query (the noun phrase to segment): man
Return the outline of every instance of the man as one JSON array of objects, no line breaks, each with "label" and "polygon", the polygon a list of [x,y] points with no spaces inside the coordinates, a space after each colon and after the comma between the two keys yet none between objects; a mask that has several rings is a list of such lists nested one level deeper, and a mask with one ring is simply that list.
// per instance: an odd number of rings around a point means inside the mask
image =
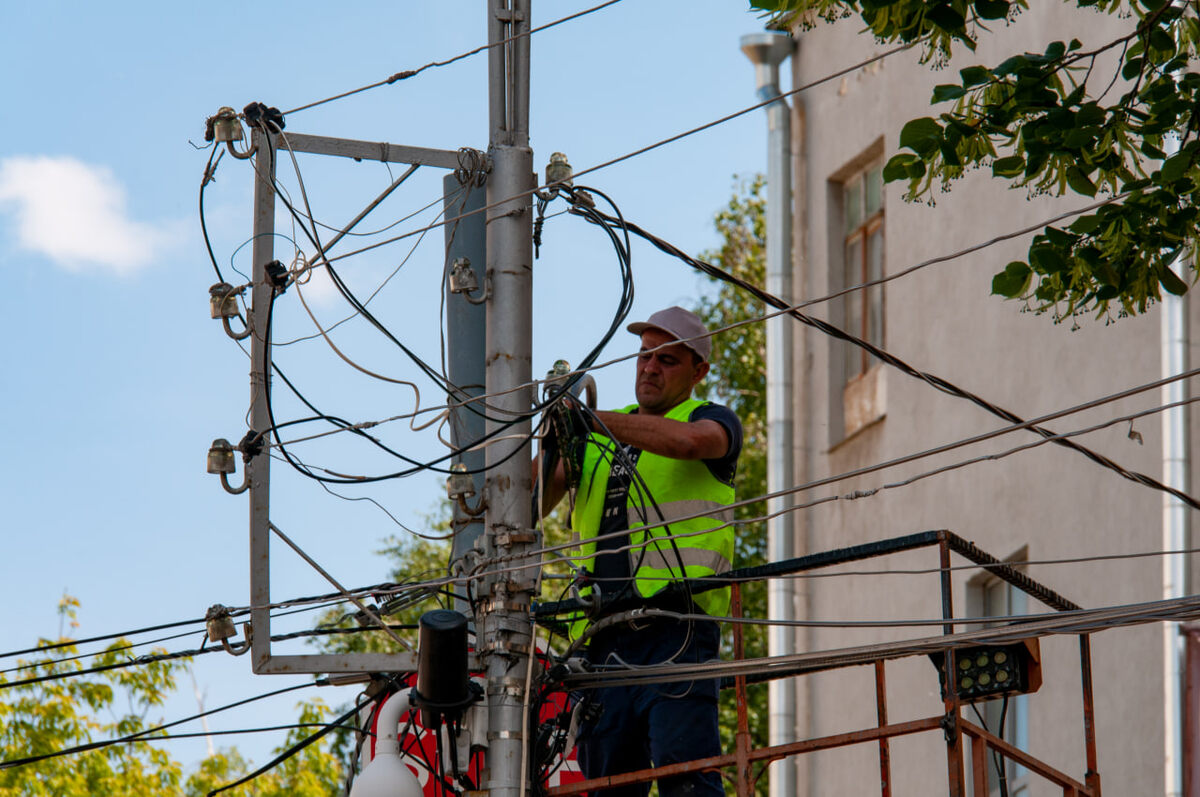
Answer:
[{"label": "man", "polygon": [[[678,614],[728,615],[730,594],[728,588],[692,594],[688,588],[664,590],[683,579],[717,575],[731,569],[733,481],[743,439],[740,421],[728,408],[690,398],[692,391],[708,372],[712,341],[697,315],[673,306],[627,328],[642,339],[635,384],[636,404],[616,411],[594,413],[593,431],[578,465],[579,483],[571,524],[581,539],[589,583],[582,592],[604,615],[644,606]],[[588,778],[720,755],[717,719],[718,680],[598,689],[592,697],[601,710],[579,730],[579,763]],[[719,629],[715,620],[682,620],[650,613],[646,617],[593,630],[586,656],[596,670],[653,664],[699,662],[718,658]],[[661,779],[659,786],[661,796],[724,794],[719,774],[710,772]],[[544,505],[552,507],[566,490],[562,467],[547,486]],[[598,792],[605,797],[642,797],[650,790],[647,783]]]}]

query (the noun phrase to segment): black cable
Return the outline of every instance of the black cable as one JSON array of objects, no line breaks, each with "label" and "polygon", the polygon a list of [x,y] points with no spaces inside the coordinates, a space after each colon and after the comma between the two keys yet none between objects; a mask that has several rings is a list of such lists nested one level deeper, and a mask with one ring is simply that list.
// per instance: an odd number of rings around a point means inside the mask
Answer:
[{"label": "black cable", "polygon": [[0,769],[9,769],[63,756],[94,750],[113,745],[137,741],[150,734],[257,701],[294,691],[328,683],[327,679],[322,678],[315,681],[286,687],[219,707],[201,712],[182,719],[156,726],[118,738],[94,742],[36,756],[0,761]]},{"label": "black cable", "polygon": [[414,77],[427,69],[446,66],[492,48],[505,45],[518,39],[528,37],[535,33],[595,12],[621,1],[619,0],[607,0],[597,5],[569,15],[546,24],[498,41],[489,43],[446,59],[427,63],[417,68],[398,72],[385,79],[300,106],[285,112],[285,116],[376,88]]},{"label": "black cable", "polygon": [[217,166],[224,154],[224,148],[217,155],[218,145],[214,144],[211,150],[199,191],[199,218],[203,239],[211,262],[220,283],[225,282],[214,253],[207,228],[204,201],[206,185],[213,180]]},{"label": "black cable", "polygon": [[[202,655],[222,651],[224,647],[214,646],[164,653],[141,656],[122,662],[63,672],[54,673],[11,681],[0,681],[0,691],[11,688],[140,666]],[[271,636],[271,642],[286,641],[300,638],[361,633],[383,630],[377,626],[366,626],[359,628],[320,628],[275,635]],[[53,659],[31,665],[24,669],[35,668],[84,657]],[[418,626],[411,624],[389,624],[388,628],[394,630],[415,630]],[[103,651],[97,654],[88,654],[95,656],[101,655]]]},{"label": "black cable", "polygon": [[326,724],[323,728],[290,747],[263,766],[236,781],[208,792],[206,797],[212,797],[220,793],[248,782],[272,769],[298,753],[306,747],[319,740],[332,731],[343,726],[346,721],[354,717],[361,708],[356,705],[355,707],[341,716],[332,723]]},{"label": "black cable", "polygon": [[[674,256],[693,268],[714,278],[741,288],[770,306],[784,311],[794,319],[829,336],[856,346],[907,375],[920,380],[949,395],[968,400],[992,414],[1014,424],[1022,424],[1026,421],[1014,413],[991,403],[981,397],[931,373],[919,370],[884,349],[851,334],[827,322],[800,312],[778,297],[725,271],[719,267],[690,256],[676,247],[626,220],[606,217],[606,224],[620,225],[624,229],[637,235],[667,254]],[[1072,450],[1132,481],[1172,495],[1194,509],[1200,509],[1200,502],[1185,492],[1169,486],[1150,476],[1136,471],[1130,471],[1107,457],[1041,426],[1030,425],[1029,430],[1057,444]]]},{"label": "black cable", "polygon": [[[622,296],[610,327],[601,340],[584,358],[577,373],[545,401],[535,404],[530,414],[542,411],[568,392],[594,362],[628,315],[633,299],[633,284],[631,268],[629,230],[623,230],[623,241],[617,237],[616,230],[622,228],[623,218],[615,203],[599,190],[587,189],[605,200],[611,206],[615,216],[601,216],[585,205],[578,212],[606,231],[617,254],[622,276]],[[450,469],[435,466],[510,429],[519,420],[505,421],[477,441],[428,462],[418,463],[383,446],[360,429],[354,430],[394,455],[411,464],[411,468],[383,475],[360,477],[320,476],[295,458],[287,449],[277,430],[288,424],[277,424],[274,418],[272,394],[268,383],[264,391],[271,427],[258,433],[259,438],[268,433],[272,434],[285,461],[303,475],[321,482],[343,484],[372,482],[408,476],[423,470],[450,474]],[[442,377],[407,349],[381,324],[374,320],[347,287],[342,295],[384,334],[403,349],[439,385]],[[270,356],[273,307],[277,292],[273,290],[267,316],[263,370],[268,373],[274,367]],[[297,212],[281,191],[276,190],[277,196],[284,202],[319,252],[323,249],[315,230],[310,232]],[[285,376],[285,382],[301,400],[321,418],[344,429],[346,421],[325,416],[301,395]],[[523,445],[515,448],[501,461],[467,473],[480,473],[507,460],[523,449]],[[343,284],[326,259],[326,265],[335,284]],[[566,188],[565,192],[579,206],[575,189]],[[448,390],[453,387],[447,382],[442,388]],[[531,440],[535,432],[531,431],[527,437]]]},{"label": "black cable", "polygon": [[[205,623],[205,617],[196,619],[156,625],[123,632],[96,636],[83,639],[65,641],[2,653],[0,653],[0,658],[3,658],[51,650],[64,647],[126,637],[148,632]],[[248,609],[231,610],[231,616],[237,616],[249,613]]]}]

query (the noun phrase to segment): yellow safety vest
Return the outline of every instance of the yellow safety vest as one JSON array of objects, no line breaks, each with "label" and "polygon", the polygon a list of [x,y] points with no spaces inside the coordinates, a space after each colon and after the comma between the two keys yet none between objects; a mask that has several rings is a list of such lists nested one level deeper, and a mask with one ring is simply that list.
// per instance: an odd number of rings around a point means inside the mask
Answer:
[{"label": "yellow safety vest", "polygon": [[[641,451],[635,467],[649,495],[634,478],[627,495],[630,571],[638,595],[648,598],[668,587],[673,580],[719,575],[731,570],[734,546],[733,515],[734,488],[713,476],[704,461],[674,459]],[[581,541],[582,557],[578,563],[592,573],[597,546],[594,539],[599,530],[616,441],[594,432],[584,450],[581,480],[571,522]],[[728,587],[695,594],[693,602],[707,614],[720,617],[728,614],[731,592]],[[689,398],[666,413],[665,418],[686,423],[694,409],[708,403]],[[570,637],[577,638],[586,626],[586,620],[573,623]],[[636,403],[616,411],[628,414],[637,407]],[[586,598],[591,587],[585,587],[580,593]],[[649,529],[638,528],[647,525],[657,526]]]}]

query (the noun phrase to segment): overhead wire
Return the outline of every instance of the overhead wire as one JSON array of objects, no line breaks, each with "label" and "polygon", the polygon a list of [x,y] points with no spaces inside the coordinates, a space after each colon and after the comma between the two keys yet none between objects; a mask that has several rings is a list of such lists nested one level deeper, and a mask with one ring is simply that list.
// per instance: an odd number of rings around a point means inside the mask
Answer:
[{"label": "overhead wire", "polygon": [[[864,475],[985,441],[1019,430],[1116,401],[1200,374],[1199,368],[1190,371],[1127,389],[1015,424],[888,460],[750,498],[735,501],[727,508],[734,509],[774,498],[791,495]],[[860,495],[853,494],[828,496],[807,504],[794,505],[767,516],[730,521],[732,526],[759,522],[785,512],[796,512],[826,502],[855,497],[865,497],[881,488],[871,491],[859,491]],[[998,455],[987,455],[964,461],[968,463],[1002,457],[1051,442],[1055,442],[1061,435],[1052,435],[1053,439],[1045,437]],[[1163,410],[1174,405],[1166,405],[1104,422],[1101,427],[1124,423],[1133,418]],[[564,551],[576,547],[578,543],[564,543],[528,552],[531,555]],[[919,474],[914,480],[942,472],[947,468],[963,467],[964,462]],[[676,518],[677,522],[703,517],[702,513]],[[1096,429],[1090,427],[1066,434],[1073,435],[1085,434]],[[645,528],[652,528],[659,524],[647,524]],[[569,555],[559,554],[564,558],[575,558]],[[1196,398],[1185,401],[1193,402]]]},{"label": "overhead wire", "polygon": [[[944,393],[970,402],[992,414],[1014,424],[1026,423],[1021,417],[941,377],[926,371],[921,371],[885,349],[845,331],[830,323],[792,309],[788,303],[771,293],[735,276],[715,265],[694,258],[673,245],[622,218],[622,227],[646,240],[665,253],[676,257],[695,269],[726,283],[734,285],[749,293],[770,306],[787,311],[787,315],[799,322],[831,337],[858,347],[904,374],[924,382]],[[1149,475],[1129,470],[1112,460],[1065,437],[1058,437],[1055,442],[1080,454],[1125,478],[1173,496],[1194,509],[1200,509],[1200,501],[1179,489],[1165,484]],[[1029,430],[1044,437],[1056,436],[1051,430],[1029,424]]]},{"label": "overhead wire", "polygon": [[327,679],[318,679],[311,682],[293,685],[270,691],[253,697],[242,699],[220,707],[203,711],[185,718],[154,726],[116,738],[91,742],[38,755],[0,761],[0,770],[14,768],[64,756],[87,752],[118,744],[123,744],[136,741],[147,741],[151,734],[248,704],[295,691],[328,684]]},{"label": "overhead wire", "polygon": [[414,77],[429,69],[446,66],[493,48],[506,45],[522,38],[529,37],[536,33],[593,13],[615,4],[621,0],[607,0],[605,2],[509,37],[487,44],[442,60],[432,61],[417,68],[398,72],[384,79],[285,111],[284,116],[289,115],[370,90]]},{"label": "overhead wire", "polygon": [[[648,665],[633,669],[611,667],[606,671],[567,674],[561,682],[571,690],[630,685],[647,685],[688,679],[692,677],[708,678],[759,675],[770,677],[787,677],[820,670],[939,652],[947,649],[979,644],[1006,644],[1034,637],[1087,634],[1110,629],[1167,621],[1181,621],[1200,617],[1200,595],[1142,603],[1059,612],[1044,619],[1015,621],[995,627],[922,638],[736,661],[712,661],[701,664]],[[942,618],[941,624],[957,625],[957,618]]]}]

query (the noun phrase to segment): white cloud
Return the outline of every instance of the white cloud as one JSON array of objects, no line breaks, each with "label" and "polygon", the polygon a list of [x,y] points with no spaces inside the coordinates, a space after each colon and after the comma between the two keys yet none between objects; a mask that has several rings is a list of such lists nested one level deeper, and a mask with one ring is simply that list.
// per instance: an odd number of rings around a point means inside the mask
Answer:
[{"label": "white cloud", "polygon": [[19,246],[44,256],[69,271],[106,271],[120,275],[130,274],[152,264],[157,253],[175,236],[165,230],[128,218],[124,188],[109,169],[90,165],[70,157],[20,156],[0,160],[0,212],[14,216]]}]

